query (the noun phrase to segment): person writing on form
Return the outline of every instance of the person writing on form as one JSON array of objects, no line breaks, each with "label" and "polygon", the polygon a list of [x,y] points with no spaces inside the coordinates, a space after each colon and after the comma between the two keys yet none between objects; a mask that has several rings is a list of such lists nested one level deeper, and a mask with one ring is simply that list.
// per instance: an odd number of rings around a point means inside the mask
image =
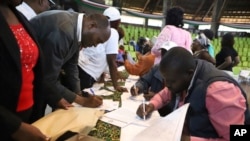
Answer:
[{"label": "person writing on form", "polygon": [[137,115],[142,118],[145,114],[147,118],[154,110],[158,109],[167,104],[173,102],[173,110],[181,106],[186,103],[191,103],[187,113],[187,117],[185,121],[183,134],[188,136],[191,141],[201,141],[199,140],[208,141],[229,141],[229,127],[233,124],[250,124],[250,117],[246,95],[238,83],[234,79],[224,72],[215,68],[215,66],[206,61],[193,58],[192,54],[182,47],[177,47],[170,49],[162,59],[160,63],[160,71],[165,80],[165,88],[151,99],[149,104],[145,105],[145,112],[144,112],[141,104],[137,110]]},{"label": "person writing on form", "polygon": [[100,106],[102,103],[102,98],[97,96],[82,97],[83,92],[81,91],[80,84],[78,69],[77,67],[78,63],[79,50],[82,48],[85,48],[89,46],[95,46],[100,43],[103,43],[109,39],[110,35],[110,25],[107,18],[101,14],[93,14],[85,15],[87,14],[66,11],[58,10],[52,10],[50,11],[46,11],[32,18],[30,22],[37,33],[38,38],[41,48],[46,55],[44,59],[46,66],[44,71],[46,84],[46,88],[44,90],[44,94],[47,94],[44,103],[39,104],[36,108],[37,115],[42,116],[45,109],[43,105],[48,102],[51,107],[56,108],[58,107],[60,103],[70,103],[74,102],[83,106],[92,108]]}]

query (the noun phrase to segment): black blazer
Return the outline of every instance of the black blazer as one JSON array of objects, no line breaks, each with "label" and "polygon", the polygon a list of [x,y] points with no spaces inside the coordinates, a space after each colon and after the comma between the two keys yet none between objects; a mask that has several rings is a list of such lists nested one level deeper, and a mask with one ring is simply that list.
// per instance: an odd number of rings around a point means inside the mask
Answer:
[{"label": "black blazer", "polygon": [[[21,119],[16,115],[16,110],[22,83],[22,79],[20,55],[19,47],[14,36],[5,19],[0,12],[0,30],[1,28],[0,37],[0,141],[7,136],[9,136],[18,129],[21,123]],[[34,102],[37,103],[39,98],[41,100],[43,99],[43,95],[37,92],[41,92],[43,80],[42,82],[42,59],[41,61],[42,54],[40,49],[38,61],[34,69],[35,76],[34,85]],[[33,39],[37,43],[36,39],[28,21],[22,14],[12,7],[12,10],[18,18],[19,20]]]}]

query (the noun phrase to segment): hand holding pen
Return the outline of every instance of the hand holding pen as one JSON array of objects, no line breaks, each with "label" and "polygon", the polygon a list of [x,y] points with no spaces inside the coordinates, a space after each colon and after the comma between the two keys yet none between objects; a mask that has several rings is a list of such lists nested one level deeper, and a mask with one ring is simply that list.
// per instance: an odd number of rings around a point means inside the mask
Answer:
[{"label": "hand holding pen", "polygon": [[145,112],[146,114],[145,107],[145,103],[146,105],[145,100],[146,99],[143,99],[142,104],[143,110],[142,108],[143,112],[143,120],[146,120],[146,115]]},{"label": "hand holding pen", "polygon": [[135,84],[131,87],[130,92],[132,96],[137,96],[138,94],[138,90],[139,92],[138,86],[137,88]]},{"label": "hand holding pen", "polygon": [[138,108],[136,113],[137,113],[138,116],[144,120],[145,120],[150,117],[150,116],[154,110],[154,105],[150,103],[148,104],[145,103],[145,100]]}]

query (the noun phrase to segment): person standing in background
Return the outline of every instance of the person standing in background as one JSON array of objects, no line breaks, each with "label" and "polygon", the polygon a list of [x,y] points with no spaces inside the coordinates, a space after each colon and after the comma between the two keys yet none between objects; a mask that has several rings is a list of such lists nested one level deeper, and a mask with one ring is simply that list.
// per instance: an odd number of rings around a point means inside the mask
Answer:
[{"label": "person standing in background", "polygon": [[234,48],[234,37],[231,33],[227,33],[222,37],[221,44],[221,49],[217,55],[216,56],[216,67],[219,69],[223,70],[232,71],[232,68],[238,64],[239,64],[240,60],[237,52]]},{"label": "person standing in background", "polygon": [[203,31],[201,32],[204,33],[205,36],[209,39],[209,43],[207,44],[209,44],[208,49],[209,54],[214,58],[215,58],[214,47],[211,42],[213,40],[214,36],[214,34],[212,30],[206,29]]},{"label": "person standing in background", "polygon": [[158,36],[156,42],[151,51],[155,56],[156,57],[155,60],[154,64],[158,64],[160,62],[161,58],[161,54],[159,49],[165,41],[172,41],[176,43],[177,45],[185,48],[191,52],[192,53],[191,49],[192,39],[191,34],[187,31],[182,28],[184,24],[183,21],[184,10],[182,8],[178,7],[173,7],[167,11],[166,20],[165,18],[166,23],[165,27],[162,30]]},{"label": "person standing in background", "polygon": [[35,104],[40,103],[38,97],[42,98],[45,96],[41,92],[43,88],[43,67],[42,58],[43,56],[28,20],[14,7],[21,4],[22,0],[0,0],[0,27],[1,31],[0,36],[0,92],[1,90],[0,99],[0,140],[5,141],[45,141],[50,139],[38,129],[30,124],[32,121],[32,112]]}]

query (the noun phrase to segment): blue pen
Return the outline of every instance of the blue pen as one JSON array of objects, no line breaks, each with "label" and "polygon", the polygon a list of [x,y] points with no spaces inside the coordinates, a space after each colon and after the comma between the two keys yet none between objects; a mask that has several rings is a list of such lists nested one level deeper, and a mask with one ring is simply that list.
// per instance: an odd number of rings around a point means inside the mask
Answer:
[{"label": "blue pen", "polygon": [[95,95],[94,91],[91,87],[90,89],[91,93],[94,95]]}]

